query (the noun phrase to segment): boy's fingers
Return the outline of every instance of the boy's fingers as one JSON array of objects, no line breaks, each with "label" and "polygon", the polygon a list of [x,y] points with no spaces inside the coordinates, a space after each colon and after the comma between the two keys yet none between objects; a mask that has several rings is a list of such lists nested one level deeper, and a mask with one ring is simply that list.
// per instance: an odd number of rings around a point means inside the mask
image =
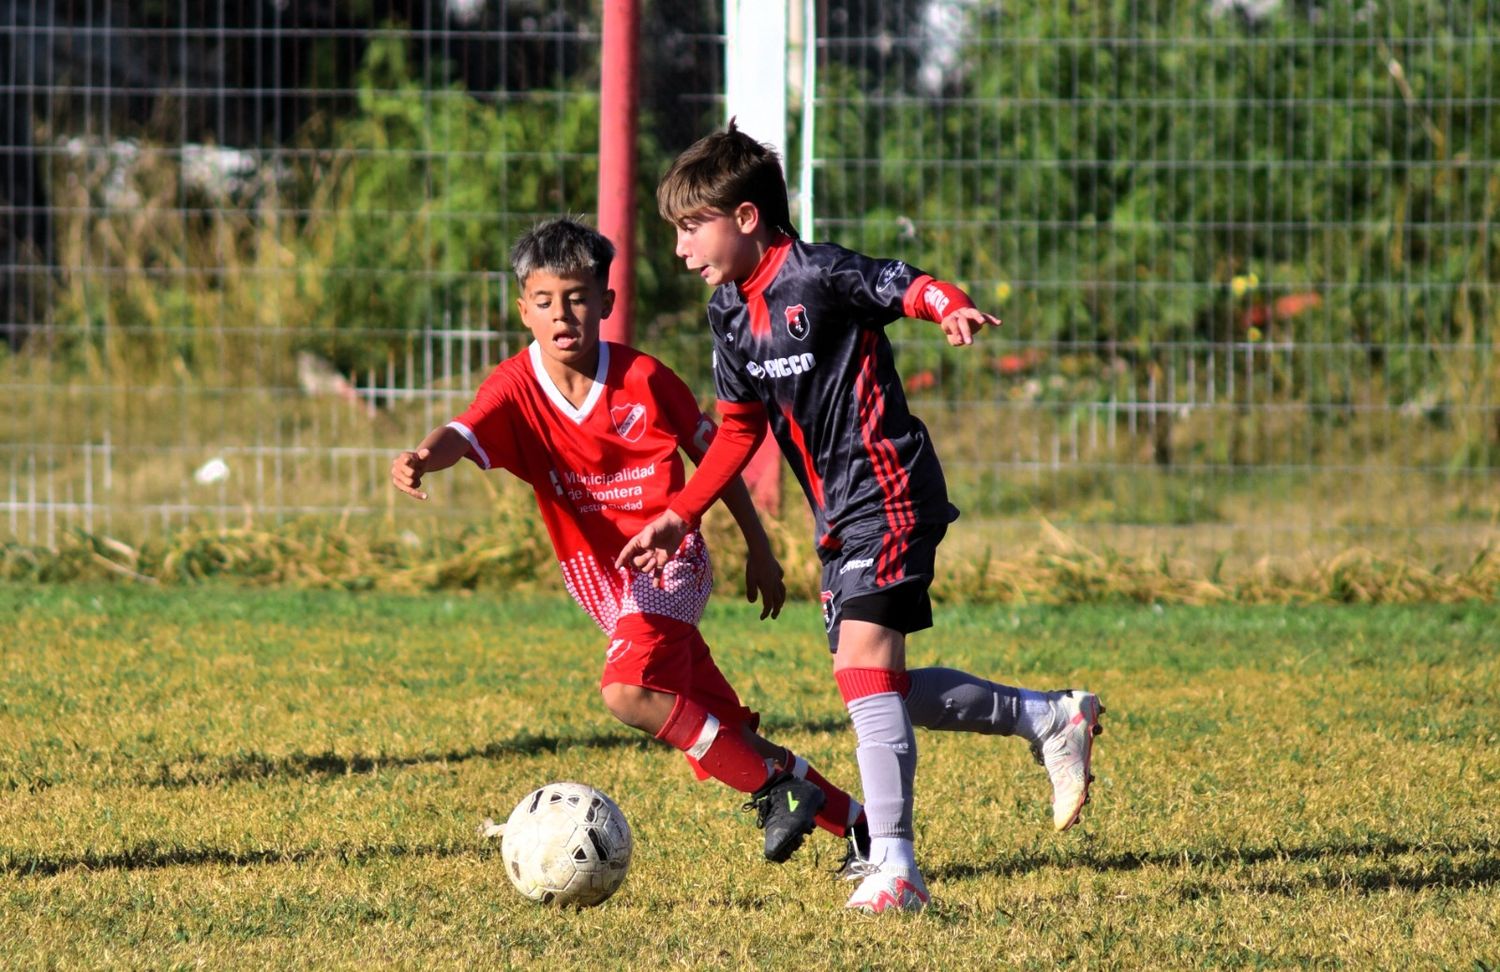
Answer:
[{"label": "boy's fingers", "polygon": [[429,497],[427,493],[412,486],[395,480],[394,484],[399,490],[421,500],[425,500]]},{"label": "boy's fingers", "polygon": [[656,573],[665,562],[656,550],[652,548],[651,541],[645,537],[645,531],[628,541],[617,558],[615,564],[616,568],[632,567],[638,571],[645,573]]}]

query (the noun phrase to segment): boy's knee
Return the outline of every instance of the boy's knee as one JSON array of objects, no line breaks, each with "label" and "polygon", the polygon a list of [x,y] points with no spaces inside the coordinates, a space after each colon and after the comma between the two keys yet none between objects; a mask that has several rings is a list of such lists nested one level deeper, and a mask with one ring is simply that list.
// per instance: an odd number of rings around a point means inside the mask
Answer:
[{"label": "boy's knee", "polygon": [[665,723],[675,702],[675,696],[639,686],[622,683],[612,683],[603,687],[602,694],[607,708],[622,723],[655,735]]}]

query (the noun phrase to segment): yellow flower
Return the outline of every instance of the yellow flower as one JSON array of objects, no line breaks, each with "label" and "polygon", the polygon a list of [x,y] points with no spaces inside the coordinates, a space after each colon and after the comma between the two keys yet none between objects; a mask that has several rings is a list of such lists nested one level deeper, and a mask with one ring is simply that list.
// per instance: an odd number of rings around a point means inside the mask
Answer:
[{"label": "yellow flower", "polygon": [[1249,291],[1257,288],[1259,281],[1258,276],[1253,273],[1233,276],[1231,283],[1231,291],[1235,297],[1240,297]]}]

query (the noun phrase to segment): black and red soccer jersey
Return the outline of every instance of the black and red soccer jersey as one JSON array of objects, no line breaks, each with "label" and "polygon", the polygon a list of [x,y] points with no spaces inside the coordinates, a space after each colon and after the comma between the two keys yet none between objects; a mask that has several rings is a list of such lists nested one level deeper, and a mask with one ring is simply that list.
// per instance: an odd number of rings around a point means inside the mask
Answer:
[{"label": "black and red soccer jersey", "polygon": [[926,427],[909,412],[884,326],[906,315],[940,319],[954,291],[901,261],[871,258],[832,244],[812,244],[778,237],[750,278],[717,288],[707,311],[714,342],[714,371],[718,397],[725,403],[763,403],[772,431],[814,509],[819,549],[829,555],[841,545],[841,537],[910,530],[917,525],[948,524],[959,515],[948,499],[943,472]]}]

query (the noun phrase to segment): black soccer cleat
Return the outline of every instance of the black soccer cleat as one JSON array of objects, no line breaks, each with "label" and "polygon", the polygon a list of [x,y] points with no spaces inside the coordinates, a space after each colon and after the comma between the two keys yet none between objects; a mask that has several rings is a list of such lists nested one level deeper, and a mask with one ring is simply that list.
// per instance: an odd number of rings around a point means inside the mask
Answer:
[{"label": "black soccer cleat", "polygon": [[772,862],[785,862],[802,845],[804,837],[816,827],[815,817],[826,801],[826,795],[814,784],[783,771],[774,775],[754,794],[742,809],[757,811],[756,825],[765,831],[764,856]]}]

